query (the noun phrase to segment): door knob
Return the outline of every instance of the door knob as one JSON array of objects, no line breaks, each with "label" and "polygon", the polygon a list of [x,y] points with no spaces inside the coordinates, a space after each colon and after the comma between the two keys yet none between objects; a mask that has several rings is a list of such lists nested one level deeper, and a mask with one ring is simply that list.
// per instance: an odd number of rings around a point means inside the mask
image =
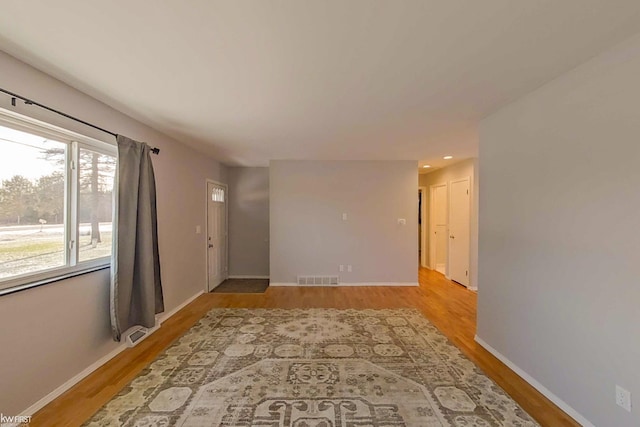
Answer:
[{"label": "door knob", "polygon": [[208,248],[213,248],[213,244],[208,244]]},{"label": "door knob", "polygon": [[456,238],[452,235],[450,235],[451,240],[452,239],[454,239]]}]

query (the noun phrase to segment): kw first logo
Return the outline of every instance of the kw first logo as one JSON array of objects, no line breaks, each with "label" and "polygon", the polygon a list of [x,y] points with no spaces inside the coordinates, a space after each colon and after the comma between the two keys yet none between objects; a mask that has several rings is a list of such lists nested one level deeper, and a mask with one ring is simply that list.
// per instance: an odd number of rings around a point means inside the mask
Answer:
[{"label": "kw first logo", "polygon": [[29,424],[31,421],[31,416],[8,416],[0,412],[0,427],[17,425],[24,424]]}]

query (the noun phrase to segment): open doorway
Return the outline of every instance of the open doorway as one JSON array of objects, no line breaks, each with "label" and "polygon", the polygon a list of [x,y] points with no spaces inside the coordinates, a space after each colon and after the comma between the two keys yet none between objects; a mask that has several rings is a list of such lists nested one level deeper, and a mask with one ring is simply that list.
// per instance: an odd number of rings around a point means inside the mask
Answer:
[{"label": "open doorway", "polygon": [[472,290],[477,290],[478,218],[478,184],[479,180],[477,159],[466,159],[437,170],[419,173],[418,188],[424,188],[422,202],[424,215],[422,225],[426,232],[421,247],[424,256],[426,252],[426,261],[421,265],[428,269],[443,274],[445,278],[456,282]]}]

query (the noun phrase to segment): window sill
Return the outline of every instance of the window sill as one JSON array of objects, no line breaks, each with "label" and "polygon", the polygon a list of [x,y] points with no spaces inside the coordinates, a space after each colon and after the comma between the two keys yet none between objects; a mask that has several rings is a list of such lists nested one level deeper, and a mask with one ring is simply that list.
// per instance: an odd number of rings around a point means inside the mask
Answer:
[{"label": "window sill", "polygon": [[110,263],[104,264],[90,266],[76,270],[59,274],[52,277],[34,281],[29,283],[20,284],[2,289],[0,289],[0,297],[6,295],[15,293],[34,288],[46,285],[67,279],[110,268]]}]

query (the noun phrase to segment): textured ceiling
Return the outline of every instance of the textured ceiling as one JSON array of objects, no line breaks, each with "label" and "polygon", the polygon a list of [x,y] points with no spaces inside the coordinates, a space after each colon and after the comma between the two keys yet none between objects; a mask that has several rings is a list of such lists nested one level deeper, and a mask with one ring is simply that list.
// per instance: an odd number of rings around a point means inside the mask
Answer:
[{"label": "textured ceiling", "polygon": [[442,167],[442,155],[451,154],[460,159],[477,155],[477,124],[481,118],[611,46],[640,31],[640,2],[636,0],[547,0],[525,1],[501,0],[436,0],[211,1],[112,0],[103,2],[85,1],[3,0],[0,15],[0,49],[161,131],[233,165],[266,165],[270,159],[414,159]]}]

